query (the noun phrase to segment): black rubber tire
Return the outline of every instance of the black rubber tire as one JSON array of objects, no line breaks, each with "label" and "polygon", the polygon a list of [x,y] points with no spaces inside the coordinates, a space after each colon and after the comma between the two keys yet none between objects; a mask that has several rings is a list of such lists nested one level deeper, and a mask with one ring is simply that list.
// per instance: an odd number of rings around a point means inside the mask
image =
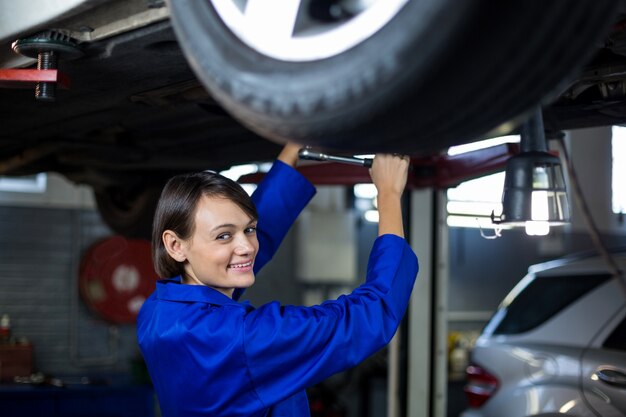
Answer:
[{"label": "black rubber tire", "polygon": [[336,150],[367,152],[376,151],[426,152],[474,140],[507,121],[522,120],[526,113],[556,97],[593,53],[613,21],[619,2],[612,0],[581,1],[557,0],[552,1],[442,0],[410,1],[392,21],[364,42],[337,56],[313,62],[285,62],[261,55],[244,44],[225,26],[208,1],[186,0],[168,0],[173,25],[184,52],[194,71],[213,96],[237,119],[256,133],[279,143],[289,140]]},{"label": "black rubber tire", "polygon": [[127,188],[120,186],[94,190],[95,199],[99,213],[103,221],[117,234],[129,238],[151,239],[152,225],[155,211],[163,185],[149,185],[151,186]]}]

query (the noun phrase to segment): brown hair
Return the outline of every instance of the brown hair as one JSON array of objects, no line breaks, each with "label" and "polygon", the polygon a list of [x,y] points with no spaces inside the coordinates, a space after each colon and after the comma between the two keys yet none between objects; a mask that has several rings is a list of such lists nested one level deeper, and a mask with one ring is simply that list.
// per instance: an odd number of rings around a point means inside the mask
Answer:
[{"label": "brown hair", "polygon": [[155,212],[152,235],[152,253],[154,268],[159,277],[169,278],[184,274],[183,264],[171,258],[165,248],[162,238],[163,231],[171,230],[181,239],[187,240],[193,235],[195,224],[195,213],[198,203],[203,196],[212,197],[220,197],[228,199],[237,205],[254,220],[258,219],[256,208],[250,197],[237,182],[214,172],[205,171],[191,174],[182,174],[171,178],[166,184],[162,192]]}]

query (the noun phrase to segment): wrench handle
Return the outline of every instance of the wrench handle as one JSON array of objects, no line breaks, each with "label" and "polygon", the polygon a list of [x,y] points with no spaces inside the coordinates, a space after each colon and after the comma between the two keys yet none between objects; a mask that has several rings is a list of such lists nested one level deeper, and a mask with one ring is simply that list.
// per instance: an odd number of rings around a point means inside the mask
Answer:
[{"label": "wrench handle", "polygon": [[368,168],[372,167],[373,159],[369,158],[360,158],[331,155],[313,151],[307,148],[302,148],[299,152],[299,158],[306,160],[323,161],[327,161],[343,163],[362,166]]}]

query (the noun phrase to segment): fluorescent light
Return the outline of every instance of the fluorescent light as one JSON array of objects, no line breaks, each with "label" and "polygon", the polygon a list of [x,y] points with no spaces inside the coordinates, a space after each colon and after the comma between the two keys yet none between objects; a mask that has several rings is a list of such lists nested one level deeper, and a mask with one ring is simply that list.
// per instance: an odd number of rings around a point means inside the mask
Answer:
[{"label": "fluorescent light", "polygon": [[251,196],[254,191],[256,190],[257,186],[256,184],[240,184],[247,194]]},{"label": "fluorescent light", "polygon": [[0,176],[0,192],[10,192],[33,193],[45,193],[47,186],[47,173],[38,173],[30,176],[12,177],[8,177]]},{"label": "fluorescent light", "polygon": [[502,204],[499,202],[490,202],[468,201],[449,201],[447,204],[447,212],[452,215],[454,214],[489,217],[492,212],[502,212]]},{"label": "fluorescent light", "polygon": [[626,188],[621,181],[626,177],[626,128],[619,126],[613,126],[612,131],[612,209],[613,213],[622,213],[626,211]]},{"label": "fluorescent light", "polygon": [[451,147],[448,150],[448,155],[456,155],[473,151],[487,148],[495,146],[506,143],[516,143],[520,141],[520,135],[508,135],[506,136],[502,136],[495,138],[470,143]]},{"label": "fluorescent light", "polygon": [[354,187],[354,195],[358,198],[371,199],[377,196],[377,190],[374,184],[356,184]]},{"label": "fluorescent light", "polygon": [[549,234],[550,230],[550,224],[546,221],[526,221],[525,224],[525,231],[527,235],[532,236],[544,236]]},{"label": "fluorescent light", "polygon": [[356,200],[355,198],[355,208],[360,211],[366,211],[373,208],[373,201],[374,200],[370,199],[357,198]]},{"label": "fluorescent light", "polygon": [[487,229],[502,229],[503,227],[492,223],[491,219],[488,217],[468,216],[450,215],[447,218],[447,225],[450,227],[478,228]]},{"label": "fluorescent light", "polygon": [[501,204],[502,190],[504,185],[505,175],[505,171],[499,172],[463,182],[456,187],[447,190],[447,196],[450,201],[486,202],[497,204]]},{"label": "fluorescent light", "polygon": [[235,181],[242,176],[245,175],[258,172],[258,165],[254,164],[246,164],[234,166],[226,170],[220,172],[220,174]]},{"label": "fluorescent light", "polygon": [[379,221],[379,212],[376,210],[369,210],[363,213],[363,215],[365,220],[372,223],[378,223]]},{"label": "fluorescent light", "polygon": [[549,210],[548,191],[533,191],[531,198],[531,217],[533,221],[549,221]]}]

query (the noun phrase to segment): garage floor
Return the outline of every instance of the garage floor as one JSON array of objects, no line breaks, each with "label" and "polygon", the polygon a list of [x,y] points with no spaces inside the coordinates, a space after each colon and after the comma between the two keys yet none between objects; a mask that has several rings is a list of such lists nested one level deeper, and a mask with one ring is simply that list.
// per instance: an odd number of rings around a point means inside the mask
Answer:
[{"label": "garage floor", "polygon": [[465,381],[452,381],[448,383],[447,417],[458,417],[462,411],[467,408],[467,402],[463,390],[463,386],[465,385]]}]

